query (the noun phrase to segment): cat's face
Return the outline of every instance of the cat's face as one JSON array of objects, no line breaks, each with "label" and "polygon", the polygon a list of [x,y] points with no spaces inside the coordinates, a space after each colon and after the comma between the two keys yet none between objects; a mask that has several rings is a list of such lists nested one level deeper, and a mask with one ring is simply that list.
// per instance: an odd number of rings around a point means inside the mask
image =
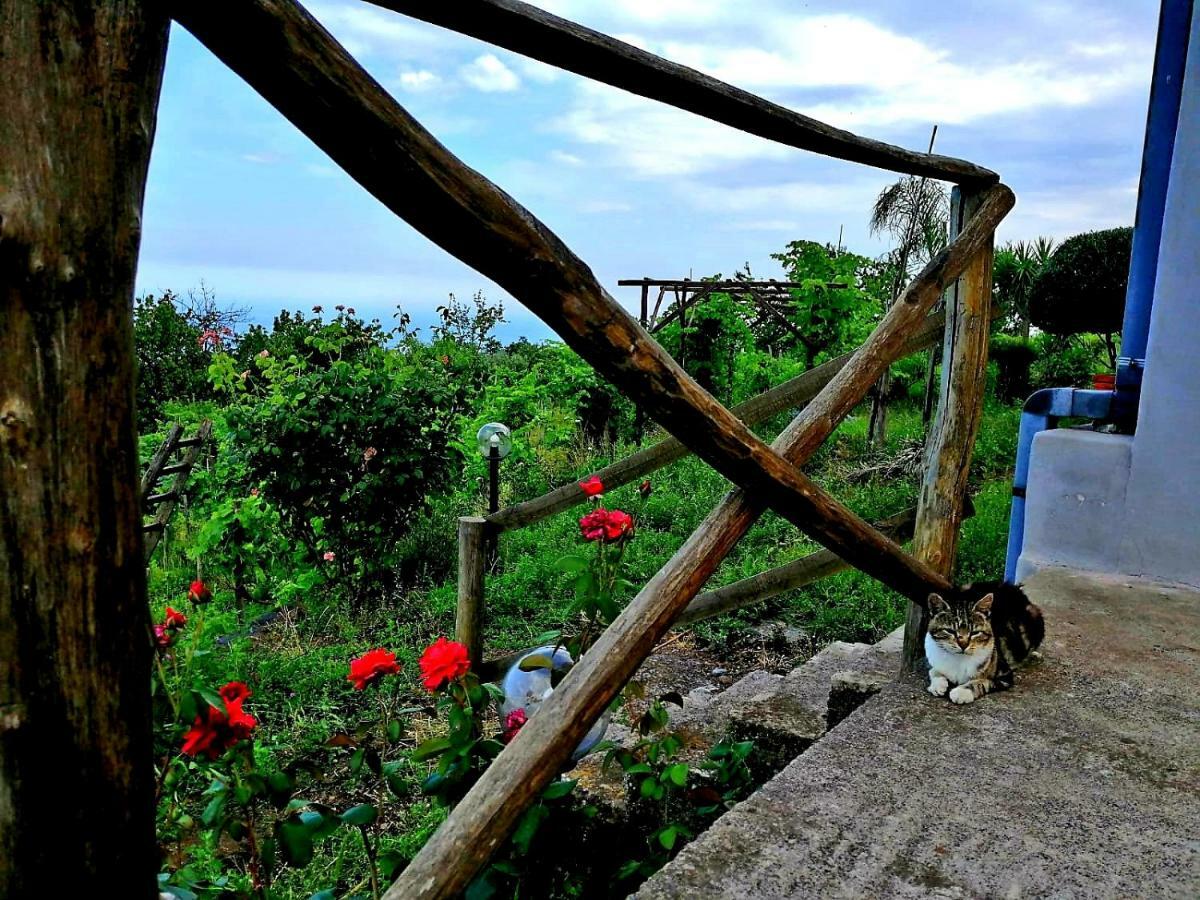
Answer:
[{"label": "cat's face", "polygon": [[981,597],[953,597],[947,598],[932,592],[928,599],[928,608],[930,613],[929,634],[936,644],[949,653],[975,654],[992,652],[994,638],[990,615],[993,601],[993,594],[989,593]]}]

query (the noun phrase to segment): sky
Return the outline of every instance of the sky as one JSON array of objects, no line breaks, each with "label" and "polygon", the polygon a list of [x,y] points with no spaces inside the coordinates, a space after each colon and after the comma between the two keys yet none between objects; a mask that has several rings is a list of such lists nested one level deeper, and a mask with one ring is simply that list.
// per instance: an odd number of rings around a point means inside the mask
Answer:
[{"label": "sky", "polygon": [[[998,232],[1000,242],[1132,224],[1159,5],[1151,0],[959,0],[955,4],[906,0],[538,0],[543,7],[844,129],[922,151],[936,123],[938,152],[990,166],[1017,192],[1018,204]],[[505,189],[565,240],[616,297],[633,310],[639,290],[616,287],[619,278],[729,275],[747,263],[758,277],[784,276],[770,255],[797,238],[834,243],[873,257],[888,249],[867,227],[872,200],[895,174],[784,147],[388,11],[361,0],[313,0],[307,7],[385,88],[455,154]],[[220,303],[246,308],[250,319],[268,324],[278,310],[345,304],[389,324],[398,304],[425,327],[450,293],[466,299],[478,291],[506,306],[505,339],[549,337],[550,331],[499,287],[424,238],[380,204],[184,30],[173,25],[146,198],[138,293],[211,289]]]}]

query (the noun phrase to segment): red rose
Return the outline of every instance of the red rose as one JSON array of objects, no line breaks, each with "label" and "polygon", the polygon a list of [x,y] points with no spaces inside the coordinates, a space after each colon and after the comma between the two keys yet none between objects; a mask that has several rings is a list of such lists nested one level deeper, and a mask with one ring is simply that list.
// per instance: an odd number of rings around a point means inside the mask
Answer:
[{"label": "red rose", "polygon": [[510,743],[520,730],[526,723],[528,719],[527,715],[524,709],[515,709],[504,718],[502,742],[506,744]]},{"label": "red rose", "polygon": [[397,662],[395,653],[382,648],[376,648],[351,661],[349,673],[346,679],[352,682],[355,690],[361,690],[381,679],[384,675],[400,673],[400,666]]},{"label": "red rose", "polygon": [[243,710],[242,703],[251,693],[247,686],[240,682],[230,682],[220,689],[224,710],[206,704],[203,711],[196,716],[192,727],[185,736],[181,752],[194,757],[202,754],[214,760],[231,747],[250,736],[257,723],[254,717]]},{"label": "red rose", "polygon": [[652,492],[652,486],[651,481],[647,479],[640,484],[638,490],[643,499],[648,498]]},{"label": "red rose", "polygon": [[240,703],[253,694],[245,683],[238,681],[231,681],[219,689],[218,693],[227,704],[236,703]]},{"label": "red rose", "polygon": [[610,543],[618,540],[633,530],[633,520],[630,515],[620,510],[607,510],[603,508],[597,508],[580,519],[580,527],[583,538],[587,541],[602,541]]},{"label": "red rose", "polygon": [[183,627],[187,621],[187,617],[183,614],[168,606],[166,609],[164,627],[171,629],[178,629]]},{"label": "red rose", "polygon": [[468,649],[463,644],[449,640],[443,636],[425,649],[419,662],[425,688],[432,693],[448,683],[464,676],[470,669]]},{"label": "red rose", "polygon": [[594,497],[602,494],[604,490],[604,486],[600,478],[596,475],[592,475],[586,480],[579,482],[579,486],[587,497]]},{"label": "red rose", "polygon": [[632,517],[623,511],[619,510],[610,510],[604,526],[606,539],[610,542],[615,542],[628,533],[632,532],[634,524]]},{"label": "red rose", "polygon": [[188,599],[195,604],[204,604],[209,602],[212,598],[211,592],[207,587],[202,580],[197,579],[190,584],[188,595]]}]

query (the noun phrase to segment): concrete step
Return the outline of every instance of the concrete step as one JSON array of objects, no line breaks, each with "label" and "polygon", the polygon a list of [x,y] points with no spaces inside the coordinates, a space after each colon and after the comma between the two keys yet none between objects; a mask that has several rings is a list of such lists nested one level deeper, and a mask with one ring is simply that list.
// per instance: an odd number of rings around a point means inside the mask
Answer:
[{"label": "concrete step", "polygon": [[1043,609],[1048,629],[1040,662],[1018,669],[1015,687],[961,707],[928,695],[916,677],[895,681],[696,839],[637,892],[643,900],[842,897],[903,898],[928,897],[1119,897],[1194,898],[1200,896],[1200,850],[1196,837],[1200,803],[1200,594],[1132,580],[1124,583],[1065,572],[1041,571],[1024,588]]}]

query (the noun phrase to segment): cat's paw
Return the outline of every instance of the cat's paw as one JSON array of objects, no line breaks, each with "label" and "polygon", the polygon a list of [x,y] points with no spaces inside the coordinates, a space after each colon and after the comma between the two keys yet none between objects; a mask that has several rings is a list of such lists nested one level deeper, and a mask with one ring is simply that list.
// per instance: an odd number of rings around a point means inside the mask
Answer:
[{"label": "cat's paw", "polygon": [[967,704],[972,703],[976,699],[974,690],[968,686],[960,685],[951,690],[949,694],[949,699],[956,704]]},{"label": "cat's paw", "polygon": [[928,692],[933,695],[939,697],[944,697],[949,689],[949,681],[944,677],[939,675],[930,677],[930,682],[927,688]]}]

